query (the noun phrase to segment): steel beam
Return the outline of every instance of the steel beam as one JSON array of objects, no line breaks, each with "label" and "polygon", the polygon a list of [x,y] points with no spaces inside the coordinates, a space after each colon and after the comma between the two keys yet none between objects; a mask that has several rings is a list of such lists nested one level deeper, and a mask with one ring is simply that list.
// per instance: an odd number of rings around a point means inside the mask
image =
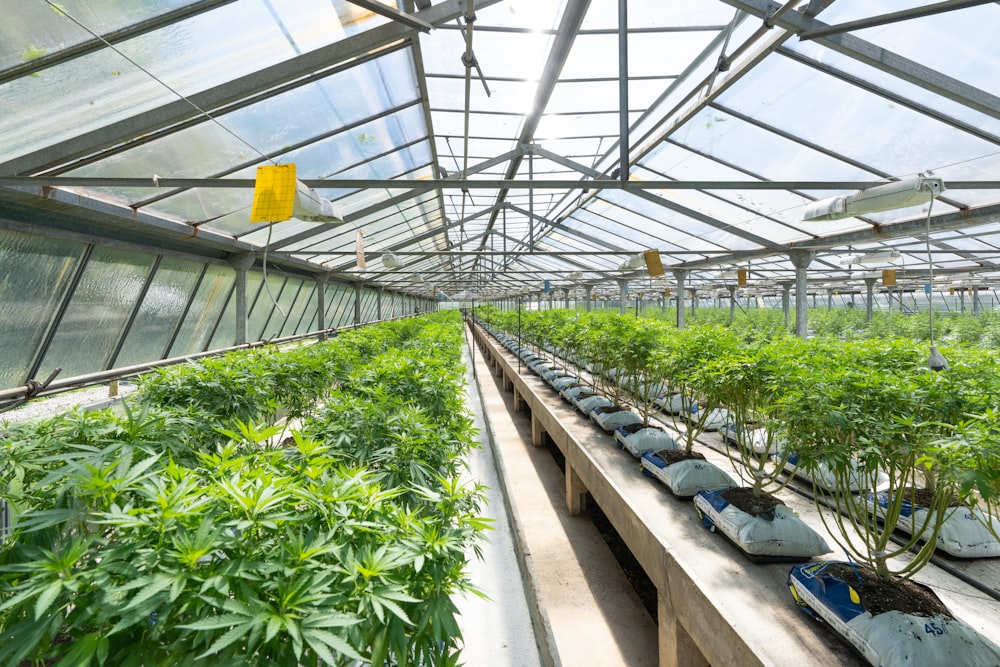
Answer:
[{"label": "steel beam", "polygon": [[[339,64],[368,54],[411,36],[414,29],[392,22],[319,48],[192,95],[186,100],[178,100],[95,130],[86,132],[0,164],[0,175],[29,174],[45,167],[64,163],[131,140],[135,138],[202,115],[202,110],[213,111],[238,102],[244,98],[299,79],[306,75],[330,69]],[[461,0],[445,0],[414,16],[434,25],[453,20],[464,13],[465,2]],[[480,0],[480,7],[496,4],[501,0]]]},{"label": "steel beam", "polygon": [[[906,81],[994,118],[1000,118],[1000,98],[983,90],[904,57],[886,49],[849,34],[835,34],[815,38],[822,45]],[[789,12],[776,21],[777,25],[798,34],[827,27],[823,22],[796,12]],[[776,4],[767,0],[722,0],[730,5],[762,18],[767,16]]]}]

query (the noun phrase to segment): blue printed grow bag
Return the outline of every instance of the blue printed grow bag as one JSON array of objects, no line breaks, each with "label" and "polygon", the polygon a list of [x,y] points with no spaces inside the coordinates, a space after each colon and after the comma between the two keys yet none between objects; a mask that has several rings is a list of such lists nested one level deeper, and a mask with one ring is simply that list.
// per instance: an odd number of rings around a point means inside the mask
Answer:
[{"label": "blue printed grow bag", "polygon": [[861,652],[871,664],[881,667],[913,667],[924,666],[977,667],[1000,664],[1000,648],[960,620],[938,614],[929,616],[905,614],[898,611],[888,611],[874,616],[865,609],[852,582],[845,581],[829,572],[834,564],[851,565],[829,561],[792,566],[786,580],[796,603],[809,615],[827,623],[839,634]]}]

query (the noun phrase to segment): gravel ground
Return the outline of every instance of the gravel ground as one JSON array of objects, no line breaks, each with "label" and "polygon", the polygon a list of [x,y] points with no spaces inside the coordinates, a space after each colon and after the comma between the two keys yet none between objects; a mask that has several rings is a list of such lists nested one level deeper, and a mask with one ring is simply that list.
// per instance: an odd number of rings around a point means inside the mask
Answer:
[{"label": "gravel ground", "polygon": [[[92,406],[103,407],[107,404],[109,398],[109,386],[105,384],[34,399],[16,408],[0,413],[0,423],[19,423],[47,417],[63,412],[67,412],[78,406],[82,406],[86,409]],[[135,385],[121,383],[119,387],[119,396],[125,396],[136,390]]]}]

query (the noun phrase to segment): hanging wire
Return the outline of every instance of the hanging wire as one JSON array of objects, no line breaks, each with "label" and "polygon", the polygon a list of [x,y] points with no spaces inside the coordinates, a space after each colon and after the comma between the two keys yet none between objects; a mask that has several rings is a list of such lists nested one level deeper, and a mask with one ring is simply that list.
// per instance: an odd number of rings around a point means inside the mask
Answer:
[{"label": "hanging wire", "polygon": [[[113,44],[69,13],[66,9],[50,0],[44,0],[48,5],[60,15],[66,18],[91,35],[132,65],[165,88],[180,99],[187,103],[202,116],[219,127],[225,132],[257,154],[265,161],[276,166],[277,162],[244,138],[223,124],[208,111],[204,109],[192,100],[131,58]],[[264,285],[267,293],[276,309],[287,319],[287,315],[277,302],[269,288],[267,280],[267,253],[271,241],[273,222],[269,222],[267,239],[262,260]],[[158,184],[159,177],[154,175],[154,184]]]},{"label": "hanging wire", "polygon": [[277,164],[263,152],[248,141],[224,125],[209,112],[161,79],[126,54],[102,36],[74,17],[62,6],[50,0],[44,0],[48,5],[60,15],[71,21],[91,35],[132,65],[195,109],[198,113],[217,125],[224,131],[256,153],[262,158],[273,164]]},{"label": "hanging wire", "polygon": [[271,292],[268,284],[267,267],[267,254],[271,241],[271,235],[274,222],[268,222],[268,235],[266,243],[264,247],[264,253],[262,261],[264,287],[273,304],[282,316],[287,319],[287,314],[281,307]]},{"label": "hanging wire", "polygon": [[928,260],[929,318],[929,329],[930,351],[928,362],[929,368],[934,371],[948,370],[949,366],[947,361],[936,348],[934,337],[934,324],[933,283],[934,279],[930,240],[931,230],[931,214],[934,201],[933,191],[928,207],[926,219],[925,242]]}]

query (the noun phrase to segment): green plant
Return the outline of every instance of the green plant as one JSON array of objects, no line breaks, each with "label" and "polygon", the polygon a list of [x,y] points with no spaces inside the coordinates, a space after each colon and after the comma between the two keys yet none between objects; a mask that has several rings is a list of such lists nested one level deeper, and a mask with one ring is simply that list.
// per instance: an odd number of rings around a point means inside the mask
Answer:
[{"label": "green plant", "polygon": [[[355,368],[355,386],[335,390],[386,423],[386,446],[358,446],[365,434],[325,438],[322,429],[296,432],[279,447],[273,441],[282,428],[228,417],[214,429],[190,420],[193,408],[183,400],[169,448],[157,434],[173,415],[151,405],[120,418],[109,412],[73,416],[33,427],[33,432],[59,436],[55,449],[31,439],[32,428],[17,432],[17,441],[5,445],[5,474],[22,481],[17,498],[7,492],[5,499],[22,501],[10,535],[0,548],[0,664],[59,659],[60,664],[193,665],[211,659],[227,665],[318,664],[344,665],[358,658],[376,664],[452,664],[458,657],[459,635],[451,595],[474,588],[465,575],[466,554],[489,524],[477,515],[483,489],[460,482],[463,456],[472,445],[471,424],[459,399],[458,321],[449,316],[429,317],[424,324],[358,335],[329,349],[350,359],[330,362],[339,369]],[[383,373],[361,369],[358,349],[383,352],[398,343],[400,362]],[[408,392],[406,398],[380,390],[380,378]],[[16,444],[27,445],[28,456],[15,460]],[[394,395],[390,405],[375,406],[373,398]],[[240,375],[233,369],[222,369],[224,379]],[[212,433],[191,438],[187,429]],[[217,412],[206,415],[209,424],[215,423]],[[241,402],[253,414],[261,408]],[[259,405],[274,405],[268,396]]]}]

